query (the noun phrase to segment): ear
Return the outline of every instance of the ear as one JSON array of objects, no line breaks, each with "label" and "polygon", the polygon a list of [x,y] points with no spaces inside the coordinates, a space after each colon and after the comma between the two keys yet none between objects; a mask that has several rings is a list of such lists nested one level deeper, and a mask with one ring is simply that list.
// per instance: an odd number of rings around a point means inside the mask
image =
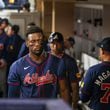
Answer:
[{"label": "ear", "polygon": [[102,49],[101,48],[102,55],[105,54],[105,51]]},{"label": "ear", "polygon": [[14,30],[12,30],[12,34],[15,34]]}]

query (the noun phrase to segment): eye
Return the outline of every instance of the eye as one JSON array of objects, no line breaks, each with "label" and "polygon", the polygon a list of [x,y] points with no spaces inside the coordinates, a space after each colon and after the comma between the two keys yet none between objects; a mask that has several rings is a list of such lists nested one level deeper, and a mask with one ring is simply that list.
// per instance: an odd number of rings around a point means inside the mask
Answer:
[{"label": "eye", "polygon": [[35,40],[31,40],[30,43],[35,43],[36,41]]},{"label": "eye", "polygon": [[40,42],[39,40],[39,44],[43,44],[43,43],[42,39]]},{"label": "eye", "polygon": [[31,40],[30,43],[35,44],[35,43],[42,44],[43,44],[43,41],[41,40]]}]

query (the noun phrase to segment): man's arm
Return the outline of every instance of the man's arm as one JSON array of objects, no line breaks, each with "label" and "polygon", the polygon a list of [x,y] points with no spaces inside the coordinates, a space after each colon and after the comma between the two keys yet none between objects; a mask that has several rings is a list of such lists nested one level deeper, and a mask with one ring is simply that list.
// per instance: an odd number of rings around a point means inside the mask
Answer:
[{"label": "man's arm", "polygon": [[76,109],[78,108],[78,104],[79,96],[79,86],[78,81],[73,81],[72,83],[71,81],[72,94],[72,96],[73,108]]},{"label": "man's arm", "polygon": [[19,98],[20,94],[20,87],[16,85],[17,86],[13,85],[10,85],[9,83],[8,90],[8,98]]},{"label": "man's arm", "polygon": [[12,63],[12,67],[11,65],[8,77],[8,97],[11,98],[16,98],[20,96],[20,81],[19,76],[17,71],[17,67],[19,67],[18,64],[17,66],[15,62],[13,65]]},{"label": "man's arm", "polygon": [[67,80],[65,79],[61,80],[59,80],[60,92],[61,98],[65,100],[63,101],[65,101],[70,104],[71,100],[70,99],[69,87],[68,89]]}]

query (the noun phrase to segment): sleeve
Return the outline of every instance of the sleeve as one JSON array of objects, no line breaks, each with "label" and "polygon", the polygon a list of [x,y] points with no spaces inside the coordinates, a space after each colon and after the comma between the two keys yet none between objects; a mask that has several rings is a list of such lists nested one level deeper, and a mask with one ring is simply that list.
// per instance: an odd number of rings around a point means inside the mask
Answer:
[{"label": "sleeve", "polygon": [[92,94],[93,86],[92,73],[91,69],[89,69],[86,74],[86,75],[81,83],[80,88],[80,98],[82,101],[83,102],[88,102],[90,99]]},{"label": "sleeve", "polygon": [[17,69],[17,67],[19,67],[16,62],[14,63],[13,63],[11,67],[10,68],[10,69],[8,77],[8,97],[10,98],[14,98],[19,97],[20,91],[20,80],[19,75]]},{"label": "sleeve", "polygon": [[77,73],[78,75],[79,73],[79,72],[76,61],[75,60],[71,58],[71,60],[69,59],[70,60],[66,60],[65,64],[66,62],[66,70],[70,81],[78,81]]},{"label": "sleeve", "polygon": [[61,80],[66,78],[66,64],[65,66],[64,60],[60,59],[60,61],[58,67],[58,79]]}]

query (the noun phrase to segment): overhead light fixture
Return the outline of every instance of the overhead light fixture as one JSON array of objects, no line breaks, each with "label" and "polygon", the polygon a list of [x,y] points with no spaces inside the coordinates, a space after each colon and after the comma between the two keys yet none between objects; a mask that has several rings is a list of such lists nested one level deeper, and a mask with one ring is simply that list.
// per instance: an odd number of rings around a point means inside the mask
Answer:
[{"label": "overhead light fixture", "polygon": [[14,4],[15,2],[15,0],[9,0],[9,2],[10,4]]},{"label": "overhead light fixture", "polygon": [[77,19],[77,23],[80,23],[78,24],[82,23],[82,20],[81,19]]},{"label": "overhead light fixture", "polygon": [[75,0],[78,1],[89,1],[87,0]]}]

